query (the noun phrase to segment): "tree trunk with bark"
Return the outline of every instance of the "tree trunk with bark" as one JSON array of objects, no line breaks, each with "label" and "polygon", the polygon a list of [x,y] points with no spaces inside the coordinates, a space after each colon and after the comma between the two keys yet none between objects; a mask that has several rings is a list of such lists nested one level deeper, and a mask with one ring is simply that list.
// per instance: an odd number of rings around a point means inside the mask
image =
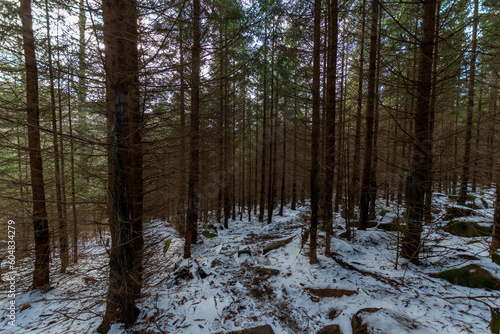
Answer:
[{"label": "tree trunk with bark", "polygon": [[[84,113],[84,109],[86,98],[86,78],[85,71],[86,73],[85,53],[86,47],[85,38],[86,16],[84,2],[84,0],[79,0],[79,19],[78,23],[79,31],[79,42],[78,65],[78,90],[77,95],[78,99],[77,104],[77,109],[80,114]],[[72,120],[71,108],[69,108],[69,113],[70,147],[71,153],[70,157],[71,171],[71,194],[72,200],[73,230],[73,262],[78,262],[78,225],[76,205],[75,176],[74,146],[74,142]]]},{"label": "tree trunk with bark", "polygon": [[186,223],[186,231],[184,253],[184,258],[191,258],[191,244],[196,243],[197,235],[198,209],[198,194],[199,172],[200,138],[199,128],[200,118],[199,114],[200,104],[200,55],[201,51],[200,40],[200,15],[201,9],[200,0],[193,0],[193,23],[192,27],[193,35],[192,55],[191,64],[192,68],[191,73],[191,107],[190,142],[190,157],[188,189],[188,209]]},{"label": "tree trunk with bark", "polygon": [[[439,2],[436,6],[436,12],[434,44],[433,55],[431,95],[430,100],[429,125],[429,141],[430,139],[429,154],[432,158],[434,148],[433,144],[435,121],[435,113],[437,97],[437,75],[438,53],[439,50],[437,40],[439,29],[439,14],[441,6]],[[430,225],[432,221],[432,201],[433,179],[433,159],[431,158],[428,162],[429,166],[429,173],[427,179],[425,193],[425,205],[424,220],[426,224]]]},{"label": "tree trunk with bark", "polygon": [[475,84],[476,61],[477,55],[476,48],[477,50],[477,30],[479,18],[478,17],[478,0],[474,0],[474,18],[472,35],[471,56],[469,76],[468,98],[467,103],[467,116],[464,153],[462,174],[460,181],[460,192],[456,203],[460,205],[465,205],[467,198],[470,169],[471,143],[472,134],[474,102]]},{"label": "tree trunk with bark", "polygon": [[296,83],[294,80],[294,105],[293,126],[294,130],[293,141],[293,160],[292,183],[291,209],[296,211],[297,195],[297,167],[298,162],[297,139],[297,133],[298,127],[297,125],[298,121],[297,119],[298,117],[296,91]]},{"label": "tree trunk with bark", "polygon": [[31,0],[21,0],[20,5],[20,12],[22,24],[23,40],[23,47],[25,59],[26,77],[27,115],[29,156],[31,176],[31,182],[33,202],[33,216],[35,251],[35,259],[32,289],[48,290],[50,283],[49,268],[50,254],[49,231],[46,206],[45,192],[39,128],[40,128],[39,118],[40,114],[39,108],[37,63],[36,59],[31,6]]},{"label": "tree trunk with bark", "polygon": [[68,237],[66,221],[63,216],[62,195],[61,182],[62,184],[61,173],[57,123],[56,110],[55,90],[54,83],[53,58],[51,40],[49,9],[48,0],[45,0],[45,8],[46,22],[48,63],[50,87],[50,106],[52,122],[52,132],[54,159],[54,169],[56,193],[56,203],[59,238],[59,253],[61,264],[60,272],[65,274],[69,262],[68,241]]},{"label": "tree trunk with bark", "polygon": [[372,190],[372,164],[374,125],[374,120],[375,104],[377,100],[376,93],[377,53],[378,55],[378,32],[379,0],[372,0],[371,11],[372,9],[371,24],[370,47],[369,58],[368,89],[366,115],[366,122],[365,145],[364,159],[362,177],[360,201],[360,217],[358,227],[359,230],[366,230],[369,217],[369,209]]},{"label": "tree trunk with bark", "polygon": [[361,141],[362,105],[363,97],[363,86],[364,52],[365,25],[366,11],[366,0],[363,0],[361,12],[361,34],[359,44],[360,53],[359,60],[357,99],[356,115],[355,136],[353,159],[353,163],[351,173],[352,173],[349,191],[348,206],[349,207],[348,214],[350,219],[352,218],[354,211],[355,204],[359,198],[360,184],[360,175],[361,165],[360,161]]},{"label": "tree trunk with bark", "polygon": [[320,49],[321,43],[320,38],[321,32],[320,28],[321,4],[321,0],[315,0],[314,5],[314,19],[313,74],[312,97],[312,134],[311,157],[311,179],[310,183],[311,203],[311,215],[310,238],[310,247],[309,256],[311,264],[317,263],[317,232],[318,222],[319,200],[319,187],[318,183],[319,161],[319,152],[320,120],[319,116],[320,108]]},{"label": "tree trunk with bark", "polygon": [[135,303],[140,296],[142,281],[142,257],[143,247],[142,224],[143,183],[142,178],[142,139],[141,135],[142,117],[140,105],[138,71],[139,71],[137,42],[138,38],[137,22],[138,18],[137,4],[135,0],[111,0],[103,3],[106,85],[106,98],[108,129],[108,169],[109,219],[112,241],[110,257],[110,276],[107,297],[106,312],[103,321],[97,330],[101,333],[107,333],[111,325],[117,321],[129,324],[134,323],[140,312]]},{"label": "tree trunk with bark", "polygon": [[415,115],[415,132],[412,161],[410,174],[407,180],[406,190],[407,222],[406,230],[402,242],[401,256],[409,260],[415,264],[419,264],[419,254],[421,246],[421,236],[425,202],[425,191],[429,170],[431,156],[430,151],[431,144],[429,135],[430,104],[432,81],[432,62],[435,39],[436,0],[423,1],[424,8],[423,10],[422,33],[420,48],[419,69],[417,84],[417,107]]},{"label": "tree trunk with bark", "polygon": [[327,68],[326,115],[325,168],[325,192],[323,208],[325,215],[325,229],[326,235],[325,240],[326,244],[325,249],[325,256],[329,257],[331,255],[330,244],[333,222],[332,202],[334,182],[335,154],[336,100],[337,60],[338,36],[338,0],[329,0],[328,39]]},{"label": "tree trunk with bark", "polygon": [[[286,203],[286,197],[285,193],[286,183],[286,153],[287,149],[286,145],[287,137],[287,124],[286,120],[287,116],[285,114],[283,117],[283,136],[282,159],[281,177],[282,175],[281,181],[280,200],[280,204],[279,215],[283,217],[283,210]],[[286,108],[287,104],[287,100],[285,97],[284,105]]]},{"label": "tree trunk with bark", "polygon": [[496,190],[496,199],[494,215],[492,239],[490,247],[490,254],[495,253],[500,247],[500,164],[499,162],[497,171]]},{"label": "tree trunk with bark", "polygon": [[185,154],[187,145],[186,141],[185,100],[185,89],[184,48],[184,23],[180,23],[179,40],[179,49],[180,59],[179,74],[180,80],[179,101],[180,127],[181,149],[179,163],[180,180],[179,189],[178,208],[177,212],[178,218],[178,230],[182,235],[185,231],[186,205],[185,201],[186,195],[186,169],[185,162],[186,164]]},{"label": "tree trunk with bark", "polygon": [[275,88],[274,65],[275,35],[274,31],[272,35],[271,56],[271,80],[270,84],[271,88],[270,95],[271,93],[270,110],[269,152],[268,171],[268,186],[267,209],[268,214],[267,217],[267,224],[271,224],[272,220],[275,203],[275,182],[276,177],[275,173],[276,167],[276,133],[277,129],[275,109]]},{"label": "tree trunk with bark", "polygon": [[263,111],[262,134],[262,141],[261,170],[260,191],[260,195],[259,216],[258,221],[262,223],[264,219],[265,203],[265,188],[266,174],[267,134],[267,123],[266,125],[267,117],[267,25],[266,28],[264,44],[264,59],[263,63],[264,68],[263,81]]}]

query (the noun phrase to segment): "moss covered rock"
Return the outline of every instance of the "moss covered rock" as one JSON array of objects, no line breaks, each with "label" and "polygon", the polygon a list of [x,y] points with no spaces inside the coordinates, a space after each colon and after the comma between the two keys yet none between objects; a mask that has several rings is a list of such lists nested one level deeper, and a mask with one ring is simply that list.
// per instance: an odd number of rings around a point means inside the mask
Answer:
[{"label": "moss covered rock", "polygon": [[217,233],[212,232],[208,230],[204,230],[202,233],[202,235],[206,238],[213,238],[217,236]]},{"label": "moss covered rock", "polygon": [[219,259],[215,259],[213,260],[212,260],[211,264],[211,268],[213,268],[222,263],[221,262]]},{"label": "moss covered rock", "polygon": [[476,210],[479,209],[483,208],[474,202],[470,202],[472,203],[466,203],[465,206],[472,209]]},{"label": "moss covered rock", "polygon": [[265,326],[260,326],[246,329],[239,331],[235,331],[229,332],[226,334],[273,334],[275,333],[273,329],[270,325],[263,325]]},{"label": "moss covered rock", "polygon": [[279,248],[292,242],[295,237],[296,236],[294,236],[287,239],[278,241],[270,244],[264,247],[263,250],[263,255],[264,255],[271,251]]},{"label": "moss covered rock", "polygon": [[475,264],[472,264],[461,268],[448,270],[430,275],[432,277],[444,279],[449,282],[456,285],[464,286],[472,288],[488,288],[494,290],[500,290],[500,280],[495,277],[488,271]]},{"label": "moss covered rock", "polygon": [[380,310],[380,308],[367,308],[359,310],[356,314],[355,314],[351,320],[351,325],[353,334],[369,334],[374,332],[369,328],[369,324],[365,321],[364,322],[364,317],[368,314],[374,313]]},{"label": "moss covered rock", "polygon": [[386,309],[374,308],[366,308],[358,311],[351,320],[352,330],[353,334],[373,334],[378,333],[391,334],[412,333],[419,334],[423,333],[430,334],[434,334],[438,332],[426,326],[417,320],[410,318],[406,315],[401,313]]},{"label": "moss covered rock", "polygon": [[457,254],[457,256],[458,258],[472,261],[481,260],[476,256],[475,256],[468,254]]},{"label": "moss covered rock", "polygon": [[488,227],[480,226],[478,223],[472,222],[457,221],[451,220],[443,229],[451,234],[462,237],[469,237],[490,236],[492,233],[492,227]]},{"label": "moss covered rock", "polygon": [[339,326],[337,325],[328,325],[320,330],[317,334],[342,334],[342,331],[341,331]]},{"label": "moss covered rock", "polygon": [[379,229],[383,229],[381,230],[392,232],[396,232],[399,230],[401,230],[401,227],[397,218],[390,223],[381,223],[376,227]]},{"label": "moss covered rock", "polygon": [[489,208],[489,204],[488,203],[484,198],[482,198],[480,199],[482,204],[485,209],[488,209]]},{"label": "moss covered rock", "polygon": [[390,211],[384,209],[382,210],[381,210],[379,214],[381,217],[385,217],[386,214],[390,212]]},{"label": "moss covered rock", "polygon": [[500,331],[500,308],[490,308],[491,316],[491,320],[489,324],[489,326],[491,333],[499,333]]},{"label": "moss covered rock", "polygon": [[496,253],[494,253],[490,256],[492,257],[492,262],[496,263],[496,264],[500,265],[500,254]]},{"label": "moss covered rock", "polygon": [[240,246],[238,250],[237,255],[238,259],[241,255],[247,254],[246,255],[252,256],[252,254],[251,250],[249,246]]},{"label": "moss covered rock", "polygon": [[474,210],[471,208],[463,206],[450,206],[446,208],[446,212],[443,218],[443,220],[451,220],[457,218],[470,216],[474,214]]},{"label": "moss covered rock", "polygon": [[[372,228],[377,226],[378,222],[378,221],[373,220],[369,220],[368,222],[367,220],[367,228]],[[355,220],[351,220],[349,225],[351,226],[349,227],[353,227],[357,228],[359,224],[359,222]]]}]

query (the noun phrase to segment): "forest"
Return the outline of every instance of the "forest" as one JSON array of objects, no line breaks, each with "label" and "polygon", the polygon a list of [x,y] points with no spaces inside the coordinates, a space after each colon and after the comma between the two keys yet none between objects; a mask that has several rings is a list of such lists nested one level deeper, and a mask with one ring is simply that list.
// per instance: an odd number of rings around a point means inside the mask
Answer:
[{"label": "forest", "polygon": [[361,334],[500,333],[500,2],[496,0],[72,0],[1,0],[0,9],[0,331],[7,333],[345,333]]}]

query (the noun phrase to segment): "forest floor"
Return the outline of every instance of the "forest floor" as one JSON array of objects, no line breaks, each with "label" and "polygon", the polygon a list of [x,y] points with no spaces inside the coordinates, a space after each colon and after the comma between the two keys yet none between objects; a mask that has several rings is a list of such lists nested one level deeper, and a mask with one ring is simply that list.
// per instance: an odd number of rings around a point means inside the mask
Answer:
[{"label": "forest floor", "polygon": [[[338,215],[331,244],[333,257],[324,257],[324,232],[319,233],[319,263],[309,265],[308,244],[302,245],[302,235],[308,223],[308,206],[303,206],[294,211],[287,208],[282,216],[275,216],[271,224],[260,223],[243,215],[243,220],[230,220],[228,230],[213,226],[200,229],[200,243],[194,246],[192,259],[182,260],[183,241],[168,223],[158,220],[148,222],[145,230],[147,245],[144,297],[138,303],[141,313],[135,325],[126,330],[120,323],[112,326],[110,333],[225,333],[269,324],[275,333],[316,333],[327,325],[336,324],[344,334],[352,333],[352,319],[357,315],[374,328],[374,333],[394,334],[415,333],[430,334],[489,333],[490,307],[500,307],[500,292],[487,288],[472,288],[456,285],[429,275],[440,271],[476,264],[500,279],[500,266],[492,262],[487,252],[492,237],[458,237],[442,229],[451,220],[449,207],[455,207],[456,197],[435,193],[433,205],[434,224],[425,227],[422,235],[425,240],[421,265],[416,266],[396,257],[398,232],[388,232],[376,227],[363,231],[354,231],[353,241],[347,241],[339,236],[345,231],[345,221]],[[20,271],[17,289],[19,293],[16,299],[16,326],[8,326],[6,284],[2,282],[0,329],[1,333],[93,333],[100,323],[105,307],[108,256],[105,237],[84,244],[79,263],[71,265],[67,274],[59,274],[55,264],[52,275],[52,289],[47,293],[29,290],[29,278],[32,272],[31,260],[18,261]],[[456,218],[455,222],[477,222],[477,226],[492,227],[494,190],[483,190],[470,198],[468,216]],[[380,201],[377,206],[377,223],[382,224],[394,222],[403,210],[395,205],[386,206]],[[264,254],[264,247],[285,239],[283,245]]]}]

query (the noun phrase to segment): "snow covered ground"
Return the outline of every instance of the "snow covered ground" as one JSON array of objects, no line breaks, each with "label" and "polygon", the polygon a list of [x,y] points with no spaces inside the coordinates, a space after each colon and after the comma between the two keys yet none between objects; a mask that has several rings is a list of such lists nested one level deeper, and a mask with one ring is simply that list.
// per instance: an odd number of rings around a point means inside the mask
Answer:
[{"label": "snow covered ground", "polygon": [[[308,244],[301,246],[302,234],[308,222],[306,205],[293,212],[288,207],[282,216],[276,216],[271,224],[261,223],[244,215],[242,221],[229,221],[229,229],[199,228],[201,243],[193,247],[193,259],[182,260],[183,241],[167,223],[157,220],[148,223],[146,230],[147,250],[144,296],[137,304],[142,311],[136,325],[126,330],[119,323],[112,326],[111,333],[224,333],[267,324],[271,325],[275,333],[316,333],[328,324],[338,324],[344,334],[352,333],[350,320],[362,308],[380,308],[384,310],[368,316],[372,324],[380,324],[384,334],[420,333],[427,334],[489,333],[490,307],[500,307],[499,291],[461,287],[428,274],[475,263],[500,278],[500,267],[488,258],[489,237],[466,238],[454,236],[438,228],[448,222],[442,220],[446,207],[452,205],[452,199],[442,193],[434,196],[435,222],[432,226],[425,226],[423,236],[426,240],[422,265],[416,266],[396,258],[397,233],[371,228],[366,231],[356,231],[352,242],[339,237],[346,222],[338,216],[331,243],[333,258],[324,257],[324,233],[319,233],[319,264],[309,265]],[[57,274],[55,267],[51,280],[53,289],[45,294],[28,290],[28,281],[32,268],[27,263],[18,287],[16,327],[8,325],[7,311],[2,313],[0,327],[1,333],[93,333],[100,323],[105,304],[108,257],[103,243],[96,241],[86,245],[80,262],[70,267],[66,275]],[[475,195],[478,208],[470,219],[491,226],[494,193],[490,190]],[[402,210],[394,206],[384,207],[381,201],[377,208],[377,220],[382,223],[392,222]],[[292,238],[290,242],[263,255],[263,248],[271,243]],[[3,282],[0,309],[7,310],[6,286]],[[212,238],[201,236],[204,229],[218,234]],[[329,298],[327,289],[335,289],[339,295]],[[172,242],[164,254],[164,247],[168,238]]]}]

